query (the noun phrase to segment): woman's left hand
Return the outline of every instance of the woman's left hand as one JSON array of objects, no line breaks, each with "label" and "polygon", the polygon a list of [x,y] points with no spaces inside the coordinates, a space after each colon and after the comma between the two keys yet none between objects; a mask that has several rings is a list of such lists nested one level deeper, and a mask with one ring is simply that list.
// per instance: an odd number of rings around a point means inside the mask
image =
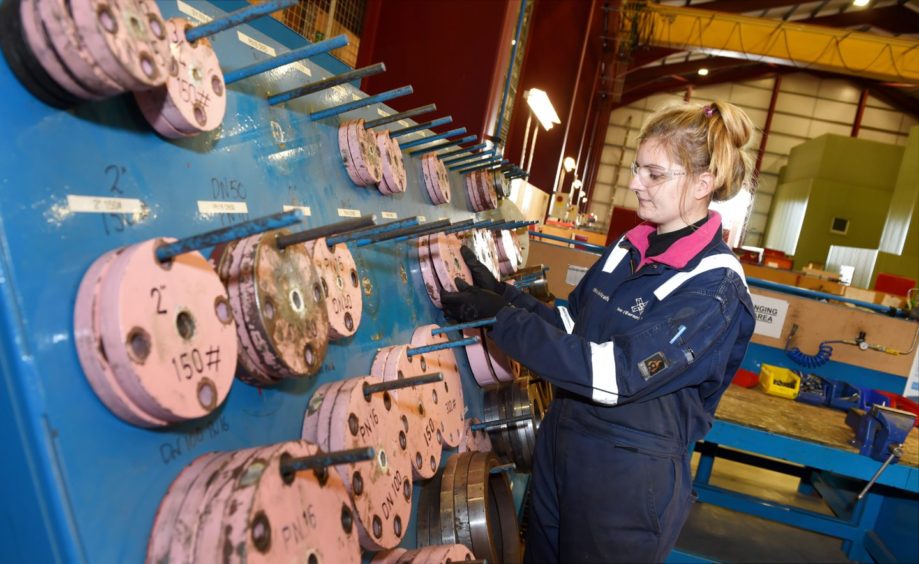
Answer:
[{"label": "woman's left hand", "polygon": [[443,292],[440,296],[444,314],[449,317],[460,322],[473,321],[493,317],[502,309],[510,306],[503,297],[494,292],[470,285],[458,277],[455,281],[459,292]]}]

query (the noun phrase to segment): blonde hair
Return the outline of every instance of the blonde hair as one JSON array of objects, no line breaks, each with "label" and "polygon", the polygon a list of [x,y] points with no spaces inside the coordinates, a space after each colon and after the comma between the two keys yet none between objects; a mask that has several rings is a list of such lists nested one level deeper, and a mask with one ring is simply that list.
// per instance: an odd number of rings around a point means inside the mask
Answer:
[{"label": "blonde hair", "polygon": [[753,158],[747,148],[754,130],[753,122],[740,107],[722,101],[717,101],[705,107],[695,104],[682,104],[663,108],[652,115],[639,134],[638,144],[653,138],[669,154],[670,158],[681,164],[692,177],[704,172],[710,172],[714,178],[713,201],[721,201],[732,199],[744,185],[753,188]]}]

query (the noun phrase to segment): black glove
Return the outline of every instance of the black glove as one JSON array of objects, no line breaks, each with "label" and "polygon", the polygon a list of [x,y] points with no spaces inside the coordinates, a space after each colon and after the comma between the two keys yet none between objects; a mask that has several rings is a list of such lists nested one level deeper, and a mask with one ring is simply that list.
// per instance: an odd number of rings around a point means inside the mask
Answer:
[{"label": "black glove", "polygon": [[470,270],[473,278],[473,284],[478,287],[495,293],[502,296],[506,288],[506,284],[497,280],[488,268],[477,259],[473,250],[465,246],[462,246],[460,252],[466,264]]},{"label": "black glove", "polygon": [[458,277],[455,281],[459,292],[442,292],[440,296],[443,311],[445,315],[459,322],[465,322],[494,317],[500,310],[509,305],[503,297],[491,291],[468,284]]}]

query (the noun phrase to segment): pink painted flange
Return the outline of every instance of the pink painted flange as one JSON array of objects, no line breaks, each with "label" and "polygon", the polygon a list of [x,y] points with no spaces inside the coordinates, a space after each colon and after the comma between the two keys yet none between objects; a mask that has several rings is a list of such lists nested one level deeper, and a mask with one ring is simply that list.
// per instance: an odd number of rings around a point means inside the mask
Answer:
[{"label": "pink painted flange", "polygon": [[174,422],[200,417],[216,409],[228,395],[236,367],[237,345],[234,322],[226,292],[218,277],[201,254],[196,251],[182,254],[167,263],[160,263],[155,256],[156,248],[172,239],[152,239],[130,246],[113,261],[99,291],[100,323],[99,327],[110,368],[127,395],[144,411],[164,420]]},{"label": "pink painted flange", "polygon": [[335,381],[326,383],[321,385],[315,390],[308,403],[301,430],[301,438],[311,443],[318,444],[319,413],[324,400],[333,392],[332,388],[339,382]]},{"label": "pink painted flange", "polygon": [[[438,389],[438,383],[430,383],[394,390],[389,393],[401,414],[400,418],[408,443],[408,450],[414,479],[428,479],[434,476],[440,463],[442,448],[442,439],[437,434],[442,414]],[[400,345],[391,348],[387,356],[383,374],[383,381],[399,380],[436,372],[428,367],[426,355],[407,355],[408,345]]]},{"label": "pink painted flange", "polygon": [[429,244],[429,236],[425,235],[418,238],[416,244],[418,255],[419,265],[426,291],[435,307],[442,308],[440,297],[441,287],[434,270],[434,266],[432,262]]},{"label": "pink painted flange", "polygon": [[[487,353],[483,344],[480,342],[464,346],[474,378],[480,387],[486,387],[499,383],[494,374],[488,359]],[[481,339],[482,334],[480,329],[468,329],[463,331],[464,337],[480,337]]]},{"label": "pink painted flange", "polygon": [[107,0],[67,0],[74,23],[88,51],[107,75],[111,76],[119,83],[132,90],[151,88],[163,85],[166,79],[166,71],[154,53],[166,51],[163,45],[158,45],[166,41],[166,29],[156,2],[152,0],[121,0],[114,2]]},{"label": "pink painted flange", "polygon": [[108,361],[103,352],[98,325],[99,312],[97,307],[98,291],[112,261],[124,249],[120,248],[106,253],[96,259],[84,275],[77,294],[74,311],[74,333],[78,356],[84,373],[93,390],[105,406],[118,417],[129,423],[143,427],[153,427],[166,426],[168,422],[146,413],[131,400],[123,390],[109,367]]},{"label": "pink painted flange", "polygon": [[450,292],[454,292],[458,290],[455,279],[460,278],[468,284],[472,284],[472,275],[460,252],[462,244],[456,235],[441,233],[429,235],[429,242],[431,254],[431,261],[442,288]]},{"label": "pink painted flange", "polygon": [[[444,376],[444,381],[425,390],[425,404],[435,404],[439,411],[438,429],[440,441],[444,447],[455,448],[461,443],[463,436],[465,407],[463,393],[462,381],[455,355],[455,349],[445,349],[425,354],[426,368],[429,372],[441,372]],[[446,334],[431,335],[431,331],[440,327],[435,324],[418,326],[412,334],[411,347],[417,347],[441,343],[449,340]]]},{"label": "pink painted flange", "polygon": [[371,461],[335,466],[351,495],[358,518],[358,530],[361,546],[368,550],[377,550],[396,547],[401,541],[409,525],[412,495],[410,461],[403,445],[407,446],[398,411],[387,393],[372,394],[368,400],[363,393],[364,384],[381,382],[378,378],[368,376],[348,379],[339,390],[333,410],[330,428],[330,450],[342,450],[370,446],[374,447],[376,456]]},{"label": "pink painted flange", "polygon": [[476,451],[481,452],[490,452],[492,448],[489,434],[484,430],[472,430],[471,425],[480,423],[480,420],[476,418],[470,418],[465,421],[464,430],[464,440],[458,448],[458,452]]},{"label": "pink painted flange", "polygon": [[321,285],[325,298],[329,328],[329,339],[334,340],[343,339],[354,335],[358,330],[362,316],[362,300],[363,294],[356,263],[347,245],[343,243],[336,244],[331,250],[324,237],[304,244],[321,281]]},{"label": "pink painted flange", "polygon": [[346,121],[339,126],[338,133],[339,149],[341,158],[347,173],[352,182],[357,185],[363,185],[364,180],[358,171],[356,160],[357,157],[353,156],[351,150],[351,143],[349,137],[355,134],[354,130],[350,126],[350,121]]},{"label": "pink painted flange", "polygon": [[98,63],[88,52],[66,5],[64,0],[36,0],[38,14],[54,52],[64,65],[80,83],[100,96],[106,97],[124,92],[129,88],[117,82],[100,68]]}]

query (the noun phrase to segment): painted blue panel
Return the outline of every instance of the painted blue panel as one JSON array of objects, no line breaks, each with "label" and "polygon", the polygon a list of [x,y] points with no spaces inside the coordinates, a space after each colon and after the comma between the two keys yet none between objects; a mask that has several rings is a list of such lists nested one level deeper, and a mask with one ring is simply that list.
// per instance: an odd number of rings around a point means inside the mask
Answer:
[{"label": "painted blue panel", "polygon": [[[72,307],[81,276],[96,257],[110,249],[159,236],[183,237],[241,220],[243,216],[202,216],[197,213],[196,200],[245,200],[252,218],[276,212],[286,203],[311,207],[307,227],[339,221],[337,208],[462,220],[471,217],[460,176],[451,174],[454,205],[433,207],[423,190],[420,159],[407,158],[408,192],[387,198],[371,189],[353,186],[345,173],[337,147],[338,118],[312,123],[307,113],[364,95],[350,86],[312,95],[282,107],[268,108],[264,95],[303,84],[304,75],[287,67],[230,86],[227,117],[219,133],[173,142],[157,137],[127,95],[61,112],[41,104],[18,84],[3,60],[0,64],[0,123],[4,124],[0,152],[0,362],[4,382],[0,434],[5,446],[0,494],[4,501],[0,561],[23,561],[23,548],[36,560],[134,562],[143,560],[147,538],[159,500],[181,468],[203,452],[238,448],[298,438],[306,402],[319,383],[367,373],[377,347],[407,342],[415,325],[444,321],[425,293],[412,244],[400,243],[352,249],[360,272],[374,290],[365,298],[362,324],[356,337],[332,344],[319,377],[261,390],[236,381],[224,405],[208,418],[163,430],[143,430],[119,421],[99,402],[81,373],[73,342]],[[67,194],[141,198],[151,212],[136,223],[111,215],[68,213]],[[281,51],[303,45],[303,40],[267,17],[241,29],[250,36]],[[235,31],[215,36],[214,46],[225,68],[238,68],[266,56],[237,41]],[[481,414],[481,391],[473,381],[464,354],[459,354],[467,406],[471,414]],[[377,118],[387,108],[371,107],[349,113],[347,117]],[[213,16],[222,12],[209,3],[193,1],[194,7]],[[175,1],[160,2],[165,16],[178,15]],[[329,75],[323,68],[308,62],[314,80]],[[245,2],[221,2],[229,11]]]}]

